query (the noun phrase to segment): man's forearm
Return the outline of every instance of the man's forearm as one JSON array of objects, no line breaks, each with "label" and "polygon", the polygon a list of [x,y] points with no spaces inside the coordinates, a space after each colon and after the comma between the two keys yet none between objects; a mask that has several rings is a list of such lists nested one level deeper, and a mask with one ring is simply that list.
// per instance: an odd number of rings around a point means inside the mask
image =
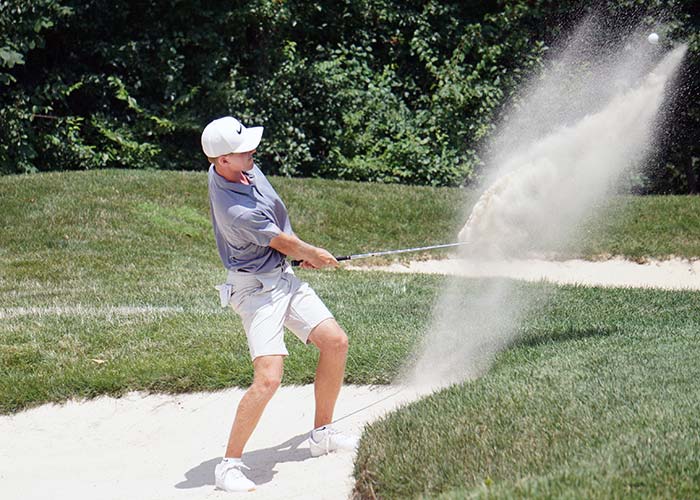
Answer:
[{"label": "man's forearm", "polygon": [[290,235],[285,233],[282,233],[272,239],[269,246],[293,259],[302,260],[309,260],[315,257],[319,249],[305,242],[294,235]]}]

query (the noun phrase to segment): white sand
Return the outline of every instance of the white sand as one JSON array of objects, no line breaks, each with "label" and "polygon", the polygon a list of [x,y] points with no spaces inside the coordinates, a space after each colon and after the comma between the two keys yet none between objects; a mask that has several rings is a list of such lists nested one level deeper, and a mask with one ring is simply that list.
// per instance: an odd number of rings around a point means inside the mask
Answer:
[{"label": "white sand", "polygon": [[[71,401],[63,405],[46,405],[10,416],[0,416],[0,500],[61,499],[191,499],[243,497],[277,499],[346,499],[352,488],[353,453],[343,453],[317,458],[311,458],[305,441],[313,419],[313,386],[282,387],[269,405],[247,448],[244,460],[252,470],[250,477],[258,486],[254,493],[228,494],[214,489],[213,470],[222,455],[236,406],[243,393],[242,389],[174,396],[133,393],[119,399],[104,397],[84,402]],[[395,272],[455,274],[474,277],[501,276],[532,281],[545,279],[553,282],[614,286],[657,287],[673,289],[700,289],[700,261],[691,262],[678,259],[640,264],[617,259],[604,262],[571,261],[551,262],[532,260],[483,263],[466,263],[455,260],[415,262],[372,268]],[[336,413],[339,418],[379,401],[371,407],[349,416],[335,425],[341,430],[360,434],[363,426],[401,404],[418,397],[406,389],[396,395],[396,387],[345,386],[341,394]]]},{"label": "white sand", "polygon": [[[229,498],[239,495],[252,499],[334,499],[347,498],[352,488],[353,452],[337,453],[317,458],[311,457],[305,440],[313,422],[313,386],[281,387],[268,406],[244,454],[244,461],[252,470],[249,476],[257,485],[256,492],[240,494],[225,493],[214,488],[214,468],[222,456],[235,409],[244,391],[240,389],[175,396],[132,393],[120,399],[103,397],[85,402],[72,401],[62,405],[46,405],[11,416],[0,416],[0,500],[66,499],[124,499],[135,500]],[[397,393],[396,387],[376,387],[346,386],[342,390],[336,413],[338,418],[378,401],[375,405],[338,422],[337,429],[359,434],[364,424],[384,414],[401,402],[412,399],[407,390]]]},{"label": "white sand", "polygon": [[674,289],[678,290],[687,289],[700,290],[700,260],[690,261],[676,258],[668,260],[653,260],[643,263],[638,263],[618,258],[609,260],[602,261],[567,260],[561,261],[548,261],[539,259],[490,261],[473,261],[457,259],[414,261],[404,264],[396,263],[384,266],[348,266],[352,269],[375,270],[399,273],[420,273],[454,275],[477,278],[486,277],[503,277],[529,281],[547,281],[560,284],[575,284],[612,287],[632,287]]}]

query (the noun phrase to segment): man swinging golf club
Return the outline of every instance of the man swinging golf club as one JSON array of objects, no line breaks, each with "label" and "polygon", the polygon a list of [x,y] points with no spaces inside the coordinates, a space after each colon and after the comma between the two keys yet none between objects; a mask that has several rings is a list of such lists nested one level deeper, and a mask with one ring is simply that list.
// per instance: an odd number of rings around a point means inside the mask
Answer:
[{"label": "man swinging golf club", "polygon": [[247,491],[255,488],[255,484],[243,474],[242,453],[266,406],[280,384],[283,372],[283,360],[288,354],[284,341],[284,326],[292,331],[302,342],[314,344],[320,351],[315,380],[315,407],[314,428],[309,437],[309,448],[313,457],[342,449],[355,449],[358,439],[330,428],[335,404],[343,381],[348,345],[347,336],[324,304],[308,284],[299,280],[285,260],[285,256],[300,260],[302,268],[315,269],[338,266],[338,262],[328,251],[311,245],[298,238],[292,230],[285,205],[254,161],[253,156],[262,137],[263,127],[246,128],[235,118],[228,116],[213,121],[206,126],[201,137],[203,151],[211,164],[208,174],[208,187],[212,222],[219,254],[228,274],[226,283],[218,286],[222,306],[231,306],[242,319],[254,368],[253,382],[239,403],[223,461],[215,467],[215,486],[226,491]]}]

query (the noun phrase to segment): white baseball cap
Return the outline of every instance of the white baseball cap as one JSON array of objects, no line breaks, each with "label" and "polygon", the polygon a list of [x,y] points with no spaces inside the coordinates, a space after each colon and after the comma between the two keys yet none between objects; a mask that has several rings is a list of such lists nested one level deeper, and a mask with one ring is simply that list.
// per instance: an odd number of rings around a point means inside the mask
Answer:
[{"label": "white baseball cap", "polygon": [[246,128],[236,119],[230,116],[226,116],[215,120],[209,123],[205,128],[202,134],[201,139],[202,148],[206,156],[210,158],[214,158],[226,154],[247,152],[256,149],[260,142],[262,137],[263,127],[256,127]]}]

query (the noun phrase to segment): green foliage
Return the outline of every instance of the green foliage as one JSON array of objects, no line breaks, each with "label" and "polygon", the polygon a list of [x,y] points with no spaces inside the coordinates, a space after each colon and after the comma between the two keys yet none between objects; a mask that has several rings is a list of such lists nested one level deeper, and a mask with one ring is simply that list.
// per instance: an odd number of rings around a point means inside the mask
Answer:
[{"label": "green foliage", "polygon": [[33,130],[35,116],[44,110],[35,104],[36,96],[46,91],[46,87],[36,86],[36,81],[31,81],[31,74],[25,82],[21,70],[25,66],[28,54],[39,52],[45,48],[45,33],[57,23],[71,14],[71,10],[56,0],[41,0],[30,2],[19,0],[0,1],[0,173],[32,172],[37,170],[36,163],[37,153]]},{"label": "green foliage", "polygon": [[[0,173],[112,167],[178,169],[197,169],[207,165],[199,147],[199,133],[208,120],[231,113],[248,123],[267,127],[257,158],[267,172],[290,176],[315,176],[412,184],[455,185],[470,183],[481,164],[479,151],[494,129],[495,119],[523,80],[540,68],[548,47],[593,8],[584,0],[525,0],[490,2],[355,0],[301,2],[297,0],[258,0],[224,5],[206,0],[188,0],[141,2],[94,0],[41,0],[0,2]],[[700,166],[697,135],[700,128],[700,106],[691,96],[699,94],[695,78],[699,57],[697,6],[675,0],[606,0],[594,7],[615,18],[647,19],[651,26],[662,10],[668,38],[690,41],[689,70],[682,86],[689,90],[682,98],[658,169],[635,181],[640,190],[668,192],[696,191]]]},{"label": "green foliage", "polygon": [[5,85],[16,82],[15,77],[6,70],[25,63],[25,59],[27,52],[45,47],[43,34],[47,29],[52,28],[57,20],[70,15],[71,10],[55,0],[41,0],[29,2],[18,0],[8,0],[0,3],[0,68],[4,68],[0,73],[0,84]]}]

